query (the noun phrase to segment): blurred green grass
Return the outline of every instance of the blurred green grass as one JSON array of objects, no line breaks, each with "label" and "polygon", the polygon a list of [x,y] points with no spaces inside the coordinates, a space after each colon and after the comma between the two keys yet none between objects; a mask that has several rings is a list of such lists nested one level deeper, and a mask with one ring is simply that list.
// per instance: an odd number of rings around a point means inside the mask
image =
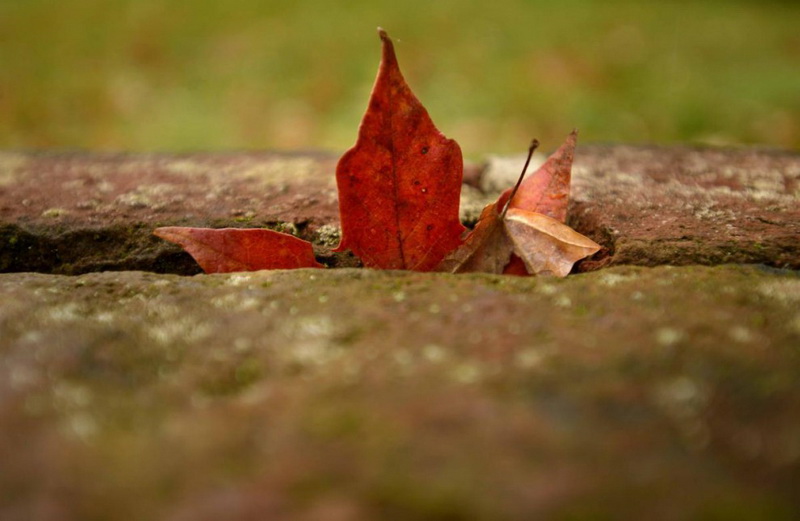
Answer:
[{"label": "blurred green grass", "polygon": [[582,142],[624,142],[758,144],[800,149],[800,3],[740,1],[652,2],[569,0],[551,2],[528,0],[428,0],[380,1],[262,0],[196,1],[141,0],[1,0],[0,5],[0,148],[56,147],[137,150],[207,150],[241,148],[324,148],[341,151],[352,144],[381,57],[375,28],[382,25],[395,40],[403,73],[444,134],[459,140],[467,157],[523,151],[532,135],[540,138],[545,148],[554,148],[574,126],[580,129]]}]

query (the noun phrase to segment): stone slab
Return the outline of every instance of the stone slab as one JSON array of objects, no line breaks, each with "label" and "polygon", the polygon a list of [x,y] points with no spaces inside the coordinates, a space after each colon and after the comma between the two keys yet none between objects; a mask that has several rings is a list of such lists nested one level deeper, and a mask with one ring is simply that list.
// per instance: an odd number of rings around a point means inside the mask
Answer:
[{"label": "stone slab", "polygon": [[[131,154],[1,152],[0,165],[0,272],[28,271],[74,274],[96,271],[134,269],[185,274],[198,273],[199,267],[177,247],[150,235],[156,226],[265,227],[287,231],[314,242],[321,260],[331,266],[348,265],[348,259],[330,254],[330,248],[338,243],[338,212],[334,176],[337,155],[317,152],[278,153],[260,152],[137,155]],[[578,272],[616,264],[659,265],[757,263],[798,270],[800,262],[800,154],[775,150],[594,145],[578,147],[574,172],[570,224],[605,247],[597,255],[578,265]],[[483,205],[498,195],[474,187],[504,186],[517,176],[523,158],[494,158],[484,168],[468,165],[462,200],[462,220],[473,224]]]},{"label": "stone slab", "polygon": [[189,277],[137,272],[108,272],[71,277],[36,274],[0,274],[0,517],[5,520],[324,520],[421,519],[500,520],[557,519],[756,519],[787,520],[800,518],[800,279],[795,272],[731,265],[716,267],[615,267],[561,279],[375,271],[364,269],[278,271]]}]

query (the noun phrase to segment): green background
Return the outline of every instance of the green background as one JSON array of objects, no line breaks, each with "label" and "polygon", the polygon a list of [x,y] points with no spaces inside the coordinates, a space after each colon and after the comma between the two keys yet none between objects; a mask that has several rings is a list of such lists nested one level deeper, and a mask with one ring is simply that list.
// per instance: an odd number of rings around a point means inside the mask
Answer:
[{"label": "green background", "polygon": [[582,142],[624,142],[751,144],[800,149],[800,2],[711,1],[675,2],[472,0],[335,1],[305,0],[278,1],[34,0],[1,0],[0,5],[0,148],[85,148],[109,150],[201,150],[267,148],[344,150],[353,143],[381,55],[375,27],[383,26],[395,40],[401,66],[411,86],[444,133],[460,142],[467,157],[524,151],[531,137],[539,137],[545,150],[556,147],[574,126],[580,129]]}]

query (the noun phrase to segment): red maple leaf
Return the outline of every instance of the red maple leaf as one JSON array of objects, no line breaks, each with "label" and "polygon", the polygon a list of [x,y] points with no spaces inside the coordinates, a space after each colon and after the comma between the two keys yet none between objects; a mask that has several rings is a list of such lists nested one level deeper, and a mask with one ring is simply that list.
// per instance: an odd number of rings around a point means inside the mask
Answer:
[{"label": "red maple leaf", "polygon": [[266,229],[237,229],[233,228],[217,229],[182,227],[160,227],[153,232],[157,236],[180,245],[196,260],[206,273],[216,273],[270,269],[320,268],[324,266],[316,262],[311,243],[286,234]]},{"label": "red maple leaf", "polygon": [[[565,223],[566,221],[570,190],[571,170],[577,138],[577,131],[573,130],[559,149],[549,156],[545,163],[540,166],[537,171],[523,180],[508,207],[534,211]],[[498,204],[504,204],[513,189],[509,188],[499,197]]]},{"label": "red maple leaf", "polygon": [[361,259],[366,267],[430,271],[452,250],[459,245],[464,228],[460,222],[458,213],[463,167],[460,147],[454,140],[448,139],[437,130],[426,110],[407,85],[399,69],[393,45],[385,31],[378,29],[383,45],[382,60],[366,113],[362,121],[355,146],[344,154],[338,164],[336,174],[338,187],[342,238],[336,251],[351,250]]}]

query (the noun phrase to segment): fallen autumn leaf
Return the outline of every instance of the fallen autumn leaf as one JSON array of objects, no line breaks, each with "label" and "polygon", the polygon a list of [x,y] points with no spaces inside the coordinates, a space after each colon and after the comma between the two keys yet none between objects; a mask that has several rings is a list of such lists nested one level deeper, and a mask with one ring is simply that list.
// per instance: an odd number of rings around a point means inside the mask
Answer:
[{"label": "fallen autumn leaf", "polygon": [[266,229],[244,229],[228,228],[220,229],[177,227],[161,227],[154,231],[155,236],[181,245],[198,263],[206,273],[216,273],[273,269],[322,268],[316,261],[311,243],[290,235]]},{"label": "fallen autumn leaf", "polygon": [[[460,247],[449,254],[436,270],[456,273],[476,272],[501,273],[508,271],[521,275],[516,256],[522,262],[527,274],[566,276],[576,261],[599,251],[600,246],[555,218],[538,212],[539,208],[565,219],[568,201],[569,179],[576,134],[573,130],[566,143],[547,160],[535,173],[542,178],[532,182],[523,180],[532,155],[539,142],[534,140],[529,150],[528,156],[517,184],[502,194],[497,202],[488,205],[483,211],[475,228]],[[521,198],[520,191],[527,181],[527,187]]]},{"label": "fallen autumn leaf", "polygon": [[458,215],[463,166],[460,146],[453,140],[447,138],[437,130],[426,110],[409,88],[400,71],[392,42],[385,31],[378,29],[382,44],[382,60],[366,112],[360,126],[356,145],[344,154],[338,164],[336,174],[339,198],[342,239],[336,251],[351,250],[362,260],[365,266],[386,269],[432,270],[446,254],[459,245],[464,228]]}]

